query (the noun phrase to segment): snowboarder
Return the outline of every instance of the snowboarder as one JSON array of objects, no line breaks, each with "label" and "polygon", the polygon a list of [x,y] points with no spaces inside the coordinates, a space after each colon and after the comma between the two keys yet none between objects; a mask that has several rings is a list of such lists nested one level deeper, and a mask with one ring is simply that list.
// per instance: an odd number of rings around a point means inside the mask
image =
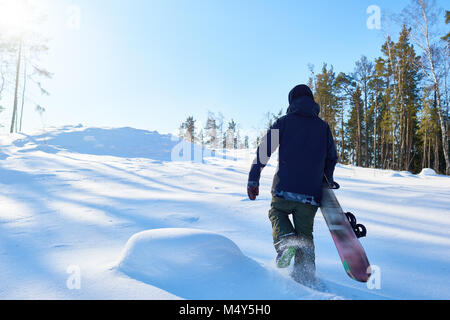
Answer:
[{"label": "snowboarder", "polygon": [[[259,194],[259,182],[262,169],[266,166],[272,153],[279,147],[278,168],[273,180],[272,192],[273,196],[269,213],[269,218],[272,224],[274,245],[277,253],[277,266],[281,268],[288,268],[294,256],[294,266],[292,276],[296,281],[305,284],[309,284],[315,281],[315,251],[313,239],[313,229],[314,219],[320,205],[322,197],[323,180],[325,176],[330,184],[334,184],[333,175],[337,159],[337,155],[334,140],[328,124],[319,118],[320,108],[315,101],[311,89],[305,85],[298,85],[289,94],[289,107],[286,115],[278,119],[271,127],[262,140],[257,150],[257,154],[250,171],[248,182],[248,196],[253,202]],[[292,214],[293,226],[289,218]]]}]

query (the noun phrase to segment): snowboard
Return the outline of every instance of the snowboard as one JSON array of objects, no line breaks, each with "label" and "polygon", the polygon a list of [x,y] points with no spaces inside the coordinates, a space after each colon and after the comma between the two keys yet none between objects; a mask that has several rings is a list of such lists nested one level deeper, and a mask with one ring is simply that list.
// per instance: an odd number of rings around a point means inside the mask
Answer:
[{"label": "snowboard", "polygon": [[356,220],[353,215],[344,213],[339,203],[333,190],[325,179],[323,186],[323,194],[321,206],[321,211],[327,224],[335,244],[345,270],[352,279],[362,282],[367,282],[370,276],[371,271],[369,262],[365,252],[356,234],[360,236],[365,236],[365,227],[362,234],[358,234],[358,228],[364,228],[360,225],[356,225]]}]

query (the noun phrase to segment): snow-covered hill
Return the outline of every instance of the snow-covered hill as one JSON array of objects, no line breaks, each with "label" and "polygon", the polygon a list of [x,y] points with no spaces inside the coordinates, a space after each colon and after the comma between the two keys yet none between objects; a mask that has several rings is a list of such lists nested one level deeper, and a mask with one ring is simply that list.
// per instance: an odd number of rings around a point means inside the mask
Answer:
[{"label": "snow-covered hill", "polygon": [[371,289],[348,278],[343,269],[325,223],[319,212],[316,219],[315,234],[318,275],[327,288],[327,292],[318,292],[299,285],[275,268],[270,225],[267,215],[270,202],[270,187],[276,164],[275,158],[263,173],[261,195],[257,202],[250,202],[246,195],[247,174],[253,155],[245,150],[231,153],[226,160],[221,153],[197,162],[169,161],[179,141],[171,136],[130,128],[112,129],[67,126],[32,136],[18,135],[0,137],[0,298],[49,299],[176,299],[180,298],[211,299],[337,299],[450,299],[450,178],[425,170],[421,175],[399,172],[338,166],[335,178],[343,187],[336,193],[344,209],[355,213],[368,229],[368,237],[361,240],[370,260],[381,272],[381,289]]}]

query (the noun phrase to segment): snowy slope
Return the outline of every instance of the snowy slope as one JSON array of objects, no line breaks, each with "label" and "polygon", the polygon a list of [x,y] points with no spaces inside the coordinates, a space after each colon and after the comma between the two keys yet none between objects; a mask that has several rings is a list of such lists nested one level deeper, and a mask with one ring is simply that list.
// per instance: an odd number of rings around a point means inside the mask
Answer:
[{"label": "snowy slope", "polygon": [[[0,137],[0,298],[52,299],[172,299],[185,298],[318,299],[344,298],[349,299],[450,299],[450,178],[433,174],[429,169],[417,176],[409,173],[338,166],[335,179],[343,186],[336,194],[344,208],[355,213],[368,229],[368,237],[361,240],[371,262],[381,269],[381,288],[372,290],[348,278],[343,269],[328,230],[320,213],[316,217],[315,234],[318,275],[328,288],[325,294],[301,286],[290,280],[286,272],[281,272],[274,267],[274,252],[271,242],[271,227],[267,217],[270,200],[270,186],[276,163],[275,158],[262,174],[261,197],[254,203],[246,198],[246,179],[252,156],[247,150],[227,154],[235,159],[223,159],[220,154],[205,159],[204,163],[170,161],[171,152],[179,142],[171,136],[129,128],[116,129],[75,127],[68,126],[32,136],[18,135]],[[151,252],[160,254],[156,260],[147,259],[143,249],[124,251],[137,236]],[[66,283],[74,269],[80,271],[81,288],[69,290]],[[252,273],[252,282],[239,280],[236,269],[242,271],[241,280]],[[204,281],[195,281],[199,273],[206,275]],[[217,285],[208,285],[208,279],[218,279]],[[134,259],[123,262],[128,251]],[[191,260],[183,258],[183,253],[188,254]],[[175,278],[167,278],[169,274],[177,274]],[[224,266],[223,260],[233,262]],[[191,243],[197,250],[189,250]]]}]

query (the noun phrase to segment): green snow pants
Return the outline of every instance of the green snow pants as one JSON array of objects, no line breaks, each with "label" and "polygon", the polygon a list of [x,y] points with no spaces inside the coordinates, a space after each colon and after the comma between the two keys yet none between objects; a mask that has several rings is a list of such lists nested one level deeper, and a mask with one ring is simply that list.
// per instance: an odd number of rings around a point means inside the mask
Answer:
[{"label": "green snow pants", "polygon": [[[313,231],[314,219],[318,209],[318,207],[298,202],[283,199],[274,196],[271,203],[271,208],[269,212],[269,218],[272,224],[273,230],[273,236],[274,244],[278,243],[285,237],[295,234],[300,238],[313,242]],[[289,215],[293,216],[294,225],[290,222]]]},{"label": "green snow pants", "polygon": [[[273,227],[273,238],[276,251],[280,252],[287,247],[292,246],[296,248],[294,263],[294,267],[291,275],[295,281],[305,285],[312,285],[315,280],[315,250],[313,238],[313,231],[314,219],[319,207],[283,199],[277,197],[273,197],[269,213],[269,217]],[[294,224],[293,226],[289,218],[292,214]]]}]

